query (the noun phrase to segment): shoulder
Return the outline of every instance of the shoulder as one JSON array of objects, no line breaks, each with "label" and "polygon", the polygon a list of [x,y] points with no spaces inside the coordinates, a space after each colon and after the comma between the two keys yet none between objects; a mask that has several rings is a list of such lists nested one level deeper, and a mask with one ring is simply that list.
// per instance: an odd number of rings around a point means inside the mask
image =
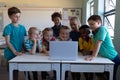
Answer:
[{"label": "shoulder", "polygon": [[98,33],[100,33],[104,34],[108,32],[107,28],[105,26],[101,26],[98,31]]},{"label": "shoulder", "polygon": [[25,26],[21,24],[19,24],[19,27],[23,29],[25,29]]},{"label": "shoulder", "polygon": [[4,29],[11,29],[12,25],[11,24],[7,24],[9,25],[6,25]]},{"label": "shoulder", "polygon": [[33,43],[31,39],[29,38],[24,42],[27,44],[32,44]]},{"label": "shoulder", "polygon": [[11,33],[13,29],[12,30],[12,26],[13,25],[10,24],[6,25],[3,31],[2,37],[3,35],[4,37],[11,34]]}]

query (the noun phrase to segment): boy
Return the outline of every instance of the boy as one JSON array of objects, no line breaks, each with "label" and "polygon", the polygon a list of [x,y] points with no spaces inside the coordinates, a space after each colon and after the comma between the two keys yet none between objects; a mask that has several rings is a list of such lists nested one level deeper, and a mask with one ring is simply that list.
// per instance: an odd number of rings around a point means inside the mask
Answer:
[{"label": "boy", "polygon": [[57,39],[59,41],[71,41],[73,40],[69,37],[70,31],[70,30],[68,26],[64,26],[60,29],[59,36]]},{"label": "boy", "polygon": [[[30,29],[28,31],[29,37],[25,42],[25,47],[26,51],[27,51],[31,54],[33,55],[37,52],[42,52],[42,45],[41,34],[38,28],[36,27],[30,27]],[[38,80],[38,75],[36,71],[32,71],[34,80]],[[30,77],[28,74],[29,77],[28,77],[30,80]]]},{"label": "boy", "polygon": [[[94,48],[94,44],[93,39],[90,35],[91,31],[90,33],[90,27],[87,25],[82,25],[79,29],[81,36],[79,38],[79,42],[78,40],[79,45],[79,49],[83,56],[87,55],[91,55],[91,53],[92,53]],[[93,80],[93,73],[84,73],[86,80]],[[79,80],[80,80],[80,79],[79,78]]]},{"label": "boy", "polygon": [[[3,35],[5,38],[6,44],[7,46],[4,51],[4,56],[7,60],[8,61],[15,57],[15,56],[19,56],[22,55],[22,51],[24,40],[24,36],[26,36],[26,30],[24,26],[20,24],[19,25],[19,21],[21,14],[21,12],[18,8],[14,7],[10,7],[8,10],[8,15],[11,21],[11,23],[9,24],[4,28]],[[14,80],[18,80],[18,72],[19,71],[15,70],[13,76],[14,74]]]},{"label": "boy", "polygon": [[51,16],[52,20],[54,24],[53,28],[52,26],[53,31],[53,35],[57,38],[59,35],[60,28],[64,25],[61,24],[62,16],[59,12],[54,12]]},{"label": "boy", "polygon": [[[56,40],[61,41],[71,41],[73,40],[69,37],[70,31],[70,30],[68,26],[63,26],[60,30],[58,39]],[[68,75],[69,71],[66,71],[65,74],[65,80],[68,80]]]},{"label": "boy", "polygon": [[107,58],[113,61],[114,63],[115,61],[114,70],[114,79],[112,80],[116,80],[116,73],[118,66],[120,63],[120,56],[119,58],[118,53],[115,49],[110,36],[109,35],[108,31],[107,31],[106,27],[102,26],[102,21],[100,16],[98,15],[91,15],[93,16],[89,17],[88,22],[93,32],[93,36],[95,45],[95,47],[91,56],[87,57],[86,60],[93,60],[98,54],[98,53],[102,56]]}]

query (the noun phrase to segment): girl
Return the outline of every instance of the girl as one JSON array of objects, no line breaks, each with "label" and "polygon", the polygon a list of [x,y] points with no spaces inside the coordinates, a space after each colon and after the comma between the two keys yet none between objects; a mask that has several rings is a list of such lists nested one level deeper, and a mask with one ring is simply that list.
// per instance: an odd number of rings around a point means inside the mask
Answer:
[{"label": "girl", "polygon": [[70,28],[71,26],[70,38],[72,38],[72,41],[78,41],[78,39],[80,36],[79,28],[81,25],[80,20],[76,17],[71,17],[70,20]]},{"label": "girl", "polygon": [[[53,30],[50,28],[45,28],[43,31],[43,40],[42,38],[43,44],[43,52],[45,55],[49,55],[49,42],[51,41],[55,41],[56,40],[54,36],[53,35]],[[48,72],[44,71],[41,72],[42,78],[42,80],[46,80],[46,79],[50,78],[50,80],[56,80],[56,76],[54,75],[53,77],[50,77]],[[55,74],[55,70],[54,73]]]},{"label": "girl", "polygon": [[[80,36],[79,28],[81,25],[80,20],[76,17],[71,17],[70,20],[70,26],[71,28],[70,37],[72,40],[73,41],[78,41],[78,40]],[[80,80],[80,73],[78,72],[71,72],[73,80]]]}]

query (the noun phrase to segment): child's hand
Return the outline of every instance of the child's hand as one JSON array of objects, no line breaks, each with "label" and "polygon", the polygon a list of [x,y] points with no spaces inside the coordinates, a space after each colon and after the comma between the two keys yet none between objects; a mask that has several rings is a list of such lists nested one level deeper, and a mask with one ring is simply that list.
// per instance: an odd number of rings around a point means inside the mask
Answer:
[{"label": "child's hand", "polygon": [[32,43],[35,43],[37,42],[36,38],[32,38],[30,39],[34,42]]},{"label": "child's hand", "polygon": [[45,51],[45,55],[48,56],[49,56],[49,51]]},{"label": "child's hand", "polygon": [[83,50],[82,53],[83,56],[87,55],[87,51]]},{"label": "child's hand", "polygon": [[91,56],[85,58],[85,60],[90,61],[94,59],[96,57],[94,56],[91,55]]},{"label": "child's hand", "polygon": [[19,56],[23,54],[22,52],[15,52],[15,55]]}]

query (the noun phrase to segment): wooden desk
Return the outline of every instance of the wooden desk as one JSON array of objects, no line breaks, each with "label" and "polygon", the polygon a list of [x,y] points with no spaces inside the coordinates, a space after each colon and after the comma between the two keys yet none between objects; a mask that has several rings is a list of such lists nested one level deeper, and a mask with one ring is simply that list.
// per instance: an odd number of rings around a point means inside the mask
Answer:
[{"label": "wooden desk", "polygon": [[75,61],[63,61],[62,59],[62,80],[66,79],[65,78],[65,73],[66,71],[77,72],[101,72],[108,71],[110,73],[109,78],[109,80],[113,80],[113,70],[114,64],[111,60],[101,57],[97,57],[93,60],[91,61],[87,61],[85,60],[85,56],[79,56],[77,60]]},{"label": "wooden desk", "polygon": [[[26,71],[47,71],[56,70],[57,80],[60,80],[60,61],[58,60],[49,60],[49,56],[44,56],[39,54],[33,55],[28,54],[24,54],[20,56],[18,56],[9,61],[9,75],[10,79],[8,80],[13,80],[13,70]],[[27,80],[27,78],[25,79]]]}]

